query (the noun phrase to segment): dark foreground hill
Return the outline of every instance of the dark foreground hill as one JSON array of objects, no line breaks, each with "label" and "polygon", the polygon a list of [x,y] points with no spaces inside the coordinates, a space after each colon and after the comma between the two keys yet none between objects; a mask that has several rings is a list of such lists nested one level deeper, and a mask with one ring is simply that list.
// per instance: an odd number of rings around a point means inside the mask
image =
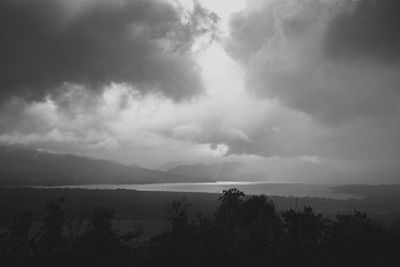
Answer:
[{"label": "dark foreground hill", "polygon": [[[41,227],[32,233],[32,212],[25,212],[16,217],[0,235],[0,261],[3,266],[158,266],[206,266],[234,266],[311,267],[311,266],[344,267],[400,266],[398,247],[400,240],[400,225],[384,226],[374,222],[366,213],[358,211],[328,217],[315,211],[312,207],[297,206],[282,210],[277,209],[273,200],[264,195],[246,196],[236,189],[229,189],[212,201],[215,206],[207,215],[190,216],[190,199],[175,199],[163,210],[168,222],[167,227],[149,239],[140,239],[140,230],[122,233],[113,227],[115,211],[106,207],[95,207],[78,216],[76,220],[71,220],[65,207],[68,200],[57,198],[45,203],[41,218]],[[207,195],[193,194],[197,198]],[[125,191],[115,191],[120,196]],[[146,207],[146,202],[136,204]],[[47,190],[60,193],[61,191]]]},{"label": "dark foreground hill", "polygon": [[211,179],[187,177],[187,176],[142,168],[134,165],[129,166],[111,161],[84,157],[70,154],[58,154],[24,148],[6,147],[0,147],[0,185],[7,186],[20,186],[43,185],[51,186],[56,185],[91,184],[121,184],[154,183],[183,182],[189,182],[212,181]]}]

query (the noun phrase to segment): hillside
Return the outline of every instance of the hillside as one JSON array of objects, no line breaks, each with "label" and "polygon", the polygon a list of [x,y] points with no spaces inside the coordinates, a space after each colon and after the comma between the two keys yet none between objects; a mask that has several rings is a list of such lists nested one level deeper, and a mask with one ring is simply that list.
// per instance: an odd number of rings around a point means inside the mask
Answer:
[{"label": "hillside", "polygon": [[49,185],[96,184],[120,184],[153,183],[184,182],[191,182],[210,181],[210,179],[187,177],[187,176],[142,168],[138,166],[129,166],[115,162],[106,160],[89,158],[70,154],[60,154],[52,153],[25,148],[5,147],[0,147],[0,185],[7,186]]},{"label": "hillside", "polygon": [[[211,164],[179,165],[168,170],[169,173],[179,175],[190,176],[194,178],[199,177],[203,177],[219,181],[258,181],[291,182],[323,183],[327,182],[331,184],[333,180],[338,184],[345,184],[351,181],[351,174],[342,172],[331,167],[318,163],[307,161],[300,161],[288,163],[284,163],[277,161],[253,160],[248,162],[234,161],[229,161]],[[325,178],[323,181],[321,177]]]},{"label": "hillside", "polygon": [[195,177],[204,177],[215,180],[224,181],[224,180],[229,181],[237,180],[242,181],[248,179],[249,175],[247,174],[246,176],[240,175],[240,170],[244,167],[243,163],[237,162],[222,162],[224,163],[208,164],[182,165],[171,168],[168,172],[174,174]]}]

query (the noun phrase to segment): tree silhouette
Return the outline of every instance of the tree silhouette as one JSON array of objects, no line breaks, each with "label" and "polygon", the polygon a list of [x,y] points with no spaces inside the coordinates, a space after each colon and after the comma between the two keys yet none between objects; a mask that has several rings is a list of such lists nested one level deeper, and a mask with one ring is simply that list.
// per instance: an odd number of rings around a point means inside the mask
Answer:
[{"label": "tree silhouette", "polygon": [[34,239],[30,235],[30,229],[32,225],[32,213],[26,211],[20,216],[16,217],[12,223],[8,225],[8,231],[2,238],[1,243],[5,245],[1,247],[0,254],[0,258],[3,259],[4,264],[11,266],[27,266],[31,260],[32,255],[35,254],[33,250],[35,246]]},{"label": "tree silhouette", "polygon": [[322,217],[322,215],[314,213],[311,207],[304,207],[303,210],[299,211],[291,209],[282,213],[284,232],[284,255],[290,266],[311,266],[315,265],[321,252],[317,250],[321,249],[321,245],[325,237],[330,221]]},{"label": "tree silhouette", "polygon": [[2,266],[181,266],[259,266],[310,267],[314,266],[335,267],[367,267],[378,266],[387,267],[400,266],[400,257],[398,250],[400,239],[400,223],[388,228],[376,224],[364,213],[356,211],[350,214],[340,214],[330,219],[314,212],[311,207],[278,212],[273,202],[266,195],[254,196],[245,196],[243,192],[236,189],[231,189],[223,192],[213,217],[191,216],[188,202],[184,199],[174,200],[167,211],[167,217],[170,227],[165,231],[146,240],[132,242],[137,235],[131,234],[122,235],[113,228],[114,211],[105,207],[93,208],[83,232],[69,239],[63,232],[67,221],[62,206],[65,200],[61,199],[48,202],[45,207],[46,215],[38,235],[31,236],[32,215],[26,212],[9,224],[5,235],[0,238],[0,259]]},{"label": "tree silhouette", "polygon": [[41,262],[41,265],[46,266],[51,266],[58,265],[62,266],[65,262],[68,252],[68,244],[69,240],[63,235],[64,227],[66,226],[66,222],[65,213],[63,209],[63,205],[66,199],[63,198],[59,198],[54,201],[47,202],[45,207],[46,215],[43,220],[43,224],[40,230],[38,242],[38,254],[36,255],[37,261]]},{"label": "tree silhouette", "polygon": [[114,211],[103,207],[98,207],[93,210],[90,216],[89,222],[85,232],[77,241],[74,247],[73,251],[76,261],[74,263],[87,266],[109,266],[121,264],[124,260],[123,255],[125,251],[124,250],[123,241],[115,230],[112,229],[112,221],[114,217]]}]

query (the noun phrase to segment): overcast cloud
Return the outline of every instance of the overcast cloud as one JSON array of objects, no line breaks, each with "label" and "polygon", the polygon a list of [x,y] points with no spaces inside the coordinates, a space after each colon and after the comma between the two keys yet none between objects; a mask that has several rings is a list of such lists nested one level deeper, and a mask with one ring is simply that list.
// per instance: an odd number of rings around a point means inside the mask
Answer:
[{"label": "overcast cloud", "polygon": [[334,1],[312,0],[306,1],[288,0],[286,1],[264,1],[234,15],[231,21],[232,33],[226,45],[231,54],[241,62],[248,71],[247,84],[250,91],[262,96],[278,99],[285,106],[307,113],[317,120],[327,124],[337,124],[363,117],[374,117],[378,119],[392,115],[398,111],[400,75],[398,62],[399,28],[400,19],[395,11],[400,9],[398,1],[385,0],[381,1]]},{"label": "overcast cloud", "polygon": [[213,2],[200,0],[198,4],[181,5],[174,1],[153,0],[111,1],[104,0],[46,1],[19,0],[0,2],[2,35],[0,44],[1,70],[0,142],[4,144],[23,144],[55,151],[78,153],[155,167],[169,160],[193,163],[232,160],[253,162],[253,166],[265,165],[275,178],[284,180],[285,175],[309,174],[313,181],[335,179],[342,181],[398,181],[400,156],[400,52],[400,4],[394,0],[364,0],[358,1],[336,0],[261,0],[247,1],[247,6],[236,0],[235,10],[223,8],[231,1]]},{"label": "overcast cloud", "polygon": [[189,12],[167,1],[159,0],[123,0],[119,1],[99,0],[34,0],[5,0],[0,2],[0,30],[2,34],[0,45],[1,97],[16,95],[39,100],[48,93],[52,93],[66,82],[82,85],[89,89],[100,91],[102,87],[111,83],[128,83],[136,85],[143,92],[159,92],[178,101],[203,92],[202,83],[199,74],[199,68],[191,55],[193,43],[197,38],[208,34],[213,39],[214,24],[219,20],[215,15],[198,5]]}]

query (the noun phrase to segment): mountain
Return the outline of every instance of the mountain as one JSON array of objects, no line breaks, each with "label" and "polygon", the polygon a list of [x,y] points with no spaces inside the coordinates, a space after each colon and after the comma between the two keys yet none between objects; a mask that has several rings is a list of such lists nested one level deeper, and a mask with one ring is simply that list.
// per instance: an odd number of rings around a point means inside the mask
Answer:
[{"label": "mountain", "polygon": [[247,162],[225,162],[210,164],[180,165],[168,170],[169,173],[180,175],[196,177],[203,177],[219,181],[259,181],[282,182],[293,182],[324,183],[324,181],[331,181],[333,179],[338,182],[344,182],[337,177],[348,177],[348,174],[345,174],[331,167],[321,164],[308,161],[295,161],[289,164],[283,163],[276,160],[269,161],[267,160],[255,160]]},{"label": "mountain", "polygon": [[168,161],[161,165],[156,168],[157,169],[163,171],[167,171],[172,169],[178,166],[183,165],[183,163],[179,161]]},{"label": "mountain", "polygon": [[239,174],[241,169],[243,169],[243,163],[239,162],[221,162],[223,163],[207,164],[183,165],[179,165],[167,171],[170,173],[180,175],[195,177],[203,177],[214,180],[225,181],[242,181],[247,179]]},{"label": "mountain", "polygon": [[50,186],[59,185],[94,184],[132,184],[155,183],[188,182],[210,182],[210,179],[197,177],[195,178],[182,175],[169,173],[161,171],[142,168],[136,165],[129,166],[108,160],[89,158],[71,154],[62,154],[52,153],[26,148],[5,146],[0,148],[0,185],[7,186],[15,186],[46,185]]}]

